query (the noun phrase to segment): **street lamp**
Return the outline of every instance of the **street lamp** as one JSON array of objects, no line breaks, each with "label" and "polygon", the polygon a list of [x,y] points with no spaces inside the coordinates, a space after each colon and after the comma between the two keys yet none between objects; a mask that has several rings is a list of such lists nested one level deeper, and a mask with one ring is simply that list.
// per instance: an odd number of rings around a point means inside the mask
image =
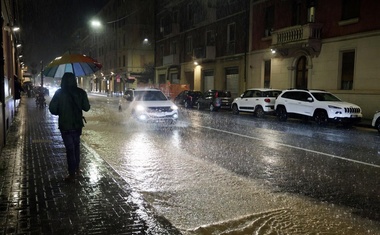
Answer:
[{"label": "street lamp", "polygon": [[[96,19],[94,19],[90,21],[91,27],[97,33],[104,30],[106,31],[109,30],[108,26],[103,25],[103,24],[100,20]],[[112,87],[113,87],[111,83],[112,79],[112,71],[110,76],[109,78],[108,74],[103,78],[108,78],[103,80],[105,80],[105,89],[107,93],[107,96],[111,95],[112,96],[113,95],[112,91]],[[99,42],[97,39],[95,42],[96,49],[96,53],[97,57],[99,56],[98,45],[99,47]],[[110,37],[114,36],[107,33],[103,35],[107,38],[104,38],[105,42],[107,42],[111,39],[108,37]],[[116,53],[114,58],[117,58],[117,48],[115,48],[115,53]],[[108,72],[110,68],[105,67],[104,69]],[[106,25],[112,23],[114,22],[106,22]],[[115,38],[116,42],[116,46],[117,44],[117,34]],[[102,52],[102,56],[104,56],[104,52]]]},{"label": "street lamp", "polygon": [[92,20],[91,22],[91,26],[95,28],[100,28],[102,25],[100,21],[98,20]]}]

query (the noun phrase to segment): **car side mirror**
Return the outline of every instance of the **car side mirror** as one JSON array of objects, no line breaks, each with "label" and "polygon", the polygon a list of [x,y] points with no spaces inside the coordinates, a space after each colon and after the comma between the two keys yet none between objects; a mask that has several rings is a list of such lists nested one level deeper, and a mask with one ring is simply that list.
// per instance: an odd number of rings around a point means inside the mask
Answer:
[{"label": "car side mirror", "polygon": [[308,97],[307,100],[309,102],[313,102],[313,98],[312,97]]}]

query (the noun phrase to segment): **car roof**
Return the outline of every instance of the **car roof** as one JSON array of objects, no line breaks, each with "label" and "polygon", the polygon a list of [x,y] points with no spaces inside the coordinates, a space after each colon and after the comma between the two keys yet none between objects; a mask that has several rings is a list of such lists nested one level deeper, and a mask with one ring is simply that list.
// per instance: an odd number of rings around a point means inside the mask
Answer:
[{"label": "car roof", "polygon": [[250,88],[246,90],[253,90],[268,91],[280,91],[283,89],[279,89],[267,88]]},{"label": "car roof", "polygon": [[283,91],[298,91],[313,92],[317,92],[326,93],[330,93],[324,90],[316,89],[288,89]]}]

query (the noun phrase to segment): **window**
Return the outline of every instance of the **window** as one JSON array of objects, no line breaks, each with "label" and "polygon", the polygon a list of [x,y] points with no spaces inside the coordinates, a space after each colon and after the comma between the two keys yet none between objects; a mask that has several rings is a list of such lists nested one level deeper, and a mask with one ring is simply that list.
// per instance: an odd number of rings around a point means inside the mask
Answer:
[{"label": "window", "polygon": [[341,59],[341,89],[344,90],[352,90],[353,88],[354,71],[355,61],[355,51],[345,51],[347,52],[342,52]]},{"label": "window", "polygon": [[255,91],[251,90],[247,90],[243,96],[244,98],[253,97],[253,95]]},{"label": "window", "polygon": [[165,56],[164,53],[164,46],[163,45],[159,45],[159,51],[158,49],[159,54],[161,57]]},{"label": "window", "polygon": [[193,6],[190,2],[187,6],[187,17],[188,21],[192,23],[194,19],[194,15]]},{"label": "window", "polygon": [[271,36],[273,30],[274,24],[274,6],[271,6],[266,8],[265,17],[265,24],[264,37],[268,37]]},{"label": "window", "polygon": [[215,44],[215,34],[213,30],[211,31],[207,31],[206,34],[206,45],[209,46],[214,46]]},{"label": "window", "polygon": [[176,24],[176,23],[180,22],[178,20],[178,15],[179,15],[178,11],[173,11],[172,23]]},{"label": "window", "polygon": [[235,52],[235,47],[236,31],[236,27],[235,23],[234,23],[227,25],[227,54],[234,54]]},{"label": "window", "polygon": [[193,48],[193,40],[191,36],[188,36],[186,39],[186,53],[188,54],[192,54]]},{"label": "window", "polygon": [[266,60],[268,61],[264,61],[264,88],[270,88],[270,80],[271,64],[271,60]]},{"label": "window", "polygon": [[171,42],[170,49],[170,55],[172,55],[177,54],[176,49],[177,51],[177,43],[178,42],[175,41]]},{"label": "window", "polygon": [[300,25],[301,23],[301,3],[299,2],[294,2],[292,7],[293,9],[292,19],[292,23],[293,27],[295,25]]},{"label": "window", "polygon": [[342,0],[342,20],[347,20],[360,17],[359,16],[360,8],[360,0]]},{"label": "window", "polygon": [[228,43],[235,42],[236,34],[236,27],[235,23],[230,24],[228,25],[227,34],[227,41]]}]

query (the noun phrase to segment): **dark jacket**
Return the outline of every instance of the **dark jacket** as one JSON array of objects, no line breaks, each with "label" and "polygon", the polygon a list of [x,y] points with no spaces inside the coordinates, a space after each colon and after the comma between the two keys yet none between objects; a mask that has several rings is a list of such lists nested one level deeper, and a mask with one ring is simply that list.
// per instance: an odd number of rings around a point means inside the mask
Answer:
[{"label": "dark jacket", "polygon": [[84,126],[82,116],[82,110],[87,112],[90,108],[89,100],[85,91],[77,86],[75,75],[72,73],[65,73],[62,78],[61,83],[61,88],[57,90],[52,99],[49,105],[49,111],[54,115],[59,115],[58,122],[59,128],[61,131],[74,130],[79,130]]}]

